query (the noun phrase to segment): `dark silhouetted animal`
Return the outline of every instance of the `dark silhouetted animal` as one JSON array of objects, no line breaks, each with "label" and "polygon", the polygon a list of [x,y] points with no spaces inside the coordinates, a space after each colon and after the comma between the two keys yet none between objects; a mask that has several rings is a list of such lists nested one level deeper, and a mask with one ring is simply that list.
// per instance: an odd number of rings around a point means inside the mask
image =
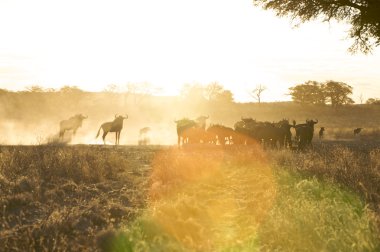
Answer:
[{"label": "dark silhouetted animal", "polygon": [[186,118],[182,118],[184,119],[174,121],[177,125],[178,146],[185,144],[195,143],[206,142],[206,130],[205,132],[206,124],[206,120],[210,117],[208,116],[201,116],[193,120]]},{"label": "dark silhouetted animal", "polygon": [[314,134],[314,125],[318,123],[318,120],[315,121],[311,120],[306,120],[306,122],[305,124],[301,124],[295,125],[295,121],[292,123],[294,123],[294,127],[296,131],[296,138],[298,142],[298,148],[300,149],[304,149],[306,146],[311,145]]},{"label": "dark silhouetted animal", "polygon": [[354,136],[359,135],[357,134],[361,134],[360,133],[363,128],[358,128],[354,129],[353,133],[354,131]]},{"label": "dark silhouetted animal", "polygon": [[182,118],[184,119],[173,121],[176,123],[178,140],[178,146],[182,146],[181,145],[182,142],[182,145],[188,143],[189,140],[188,135],[190,129],[195,128],[195,126],[198,124],[193,120],[191,120],[187,118]]},{"label": "dark silhouetted animal", "polygon": [[82,123],[84,119],[88,118],[88,116],[83,116],[82,114],[78,114],[76,115],[71,117],[67,120],[64,120],[60,122],[60,126],[59,137],[62,138],[63,138],[65,131],[73,130],[73,135],[75,135],[78,128],[82,126]]},{"label": "dark silhouetted animal", "polygon": [[219,124],[214,124],[216,125],[211,125],[207,130],[207,139],[209,143],[224,145],[228,144],[228,145],[232,144],[234,135],[234,131],[233,129]]},{"label": "dark silhouetted animal", "polygon": [[323,127],[321,127],[319,133],[319,139],[322,140],[324,136],[324,134],[325,128]]},{"label": "dark silhouetted animal", "polygon": [[119,144],[120,136],[121,131],[123,127],[123,121],[124,119],[128,119],[128,115],[125,116],[127,117],[119,116],[115,115],[115,119],[111,122],[106,122],[101,125],[97,133],[96,138],[99,136],[101,128],[103,130],[103,134],[102,138],[105,145],[105,138],[109,131],[110,132],[115,132],[115,145],[117,145]]}]

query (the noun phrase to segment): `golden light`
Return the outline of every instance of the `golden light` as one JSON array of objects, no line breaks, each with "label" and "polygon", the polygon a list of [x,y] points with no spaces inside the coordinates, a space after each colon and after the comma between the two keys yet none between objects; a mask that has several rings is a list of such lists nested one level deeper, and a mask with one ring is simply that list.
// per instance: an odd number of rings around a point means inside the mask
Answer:
[{"label": "golden light", "polygon": [[152,163],[153,169],[151,179],[150,200],[146,214],[155,226],[163,231],[156,236],[167,236],[190,250],[221,250],[242,247],[255,239],[256,231],[271,209],[276,195],[276,186],[271,168],[266,159],[265,154],[259,145],[229,149],[211,147],[176,149],[169,149],[158,154]]}]

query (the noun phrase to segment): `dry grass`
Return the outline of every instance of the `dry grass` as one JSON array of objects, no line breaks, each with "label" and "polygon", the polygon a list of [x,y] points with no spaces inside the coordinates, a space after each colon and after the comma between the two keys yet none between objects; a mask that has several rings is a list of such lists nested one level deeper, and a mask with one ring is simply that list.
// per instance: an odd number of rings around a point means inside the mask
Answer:
[{"label": "dry grass", "polygon": [[0,246],[2,250],[31,251],[47,251],[88,250],[92,251],[97,248],[95,238],[100,232],[111,228],[115,229],[122,223],[127,223],[134,218],[145,205],[146,185],[146,166],[154,152],[149,150],[132,158],[133,152],[125,153],[121,150],[111,148],[89,147],[33,146],[35,147],[0,147],[0,203],[1,209],[0,216],[2,223],[0,230]]},{"label": "dry grass", "polygon": [[224,148],[220,146],[198,146],[183,149],[156,147],[57,146],[0,147],[0,200],[2,225],[0,229],[0,247],[7,251],[84,251],[257,251],[289,250],[332,251],[377,251],[380,247],[379,225],[380,148],[374,143],[359,146],[357,141],[338,146],[330,143],[315,144],[314,150],[306,152],[276,151],[263,152],[259,145]]}]

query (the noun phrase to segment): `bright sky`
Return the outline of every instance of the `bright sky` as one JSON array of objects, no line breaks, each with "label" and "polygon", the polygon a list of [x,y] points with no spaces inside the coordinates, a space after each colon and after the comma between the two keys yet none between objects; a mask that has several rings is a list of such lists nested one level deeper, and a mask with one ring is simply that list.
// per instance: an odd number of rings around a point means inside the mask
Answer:
[{"label": "bright sky", "polygon": [[324,81],[331,79],[345,82],[354,87],[354,99],[358,100],[360,93],[366,99],[370,97],[380,97],[380,48],[376,49],[372,55],[351,55],[346,51],[353,41],[345,40],[348,27],[343,24],[312,22],[295,29],[288,19],[277,18],[270,11],[264,11],[253,6],[250,0],[102,0],[67,0],[63,1],[45,0],[0,0],[0,88],[19,90],[31,85],[57,88],[66,85],[75,85],[85,90],[100,91],[110,84],[124,86],[128,83],[146,82],[162,87],[167,94],[176,94],[184,83],[199,83],[206,84],[216,81],[233,91],[236,99],[241,101],[249,99],[247,90],[252,89],[258,84],[264,84],[268,89],[263,94],[263,101],[288,100],[288,87],[310,80]]}]

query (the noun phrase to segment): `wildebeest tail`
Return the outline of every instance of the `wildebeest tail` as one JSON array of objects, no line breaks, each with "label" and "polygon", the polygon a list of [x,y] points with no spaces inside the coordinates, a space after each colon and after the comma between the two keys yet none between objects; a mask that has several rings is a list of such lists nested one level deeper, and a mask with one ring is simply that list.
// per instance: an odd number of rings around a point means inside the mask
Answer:
[{"label": "wildebeest tail", "polygon": [[101,125],[97,133],[96,138],[99,136],[101,128],[103,127]]}]

